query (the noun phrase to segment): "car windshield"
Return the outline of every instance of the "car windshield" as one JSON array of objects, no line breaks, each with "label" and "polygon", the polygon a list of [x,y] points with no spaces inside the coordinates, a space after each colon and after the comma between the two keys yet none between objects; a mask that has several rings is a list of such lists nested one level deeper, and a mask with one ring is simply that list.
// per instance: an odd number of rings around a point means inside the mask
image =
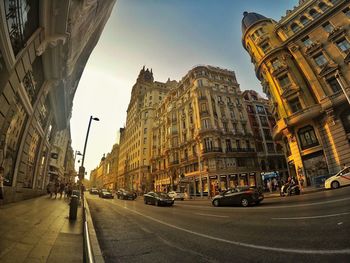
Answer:
[{"label": "car windshield", "polygon": [[156,194],[158,197],[167,198],[169,197],[168,194],[164,193],[160,192],[162,193],[156,193]]}]

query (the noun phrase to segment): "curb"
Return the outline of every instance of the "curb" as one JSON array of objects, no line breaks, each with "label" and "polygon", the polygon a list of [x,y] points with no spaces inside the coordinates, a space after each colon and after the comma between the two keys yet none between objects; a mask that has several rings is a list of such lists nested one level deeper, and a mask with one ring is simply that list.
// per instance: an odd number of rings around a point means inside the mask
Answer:
[{"label": "curb", "polygon": [[[317,192],[325,191],[327,189],[323,188],[319,188],[315,189],[306,191],[305,190],[299,195],[304,195]],[[278,194],[274,194],[272,195],[264,195],[264,199],[277,198],[278,198],[282,197]]]},{"label": "curb", "polygon": [[86,213],[86,218],[88,229],[90,239],[91,247],[94,259],[94,262],[99,263],[103,263],[105,262],[99,244],[95,230],[88,204],[87,200],[84,196],[86,207],[85,205]]}]

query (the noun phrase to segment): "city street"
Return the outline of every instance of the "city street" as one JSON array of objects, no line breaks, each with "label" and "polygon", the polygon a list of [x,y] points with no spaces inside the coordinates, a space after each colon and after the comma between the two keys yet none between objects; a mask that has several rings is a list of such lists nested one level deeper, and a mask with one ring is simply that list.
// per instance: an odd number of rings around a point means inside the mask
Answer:
[{"label": "city street", "polygon": [[265,199],[261,205],[247,208],[237,207],[213,207],[209,200],[176,201],[174,207],[158,207],[144,204],[141,196],[135,201],[112,200],[102,199],[97,196],[86,195],[101,248],[106,262],[332,262],[350,262],[350,187],[335,190],[318,192],[305,195],[280,198]]}]

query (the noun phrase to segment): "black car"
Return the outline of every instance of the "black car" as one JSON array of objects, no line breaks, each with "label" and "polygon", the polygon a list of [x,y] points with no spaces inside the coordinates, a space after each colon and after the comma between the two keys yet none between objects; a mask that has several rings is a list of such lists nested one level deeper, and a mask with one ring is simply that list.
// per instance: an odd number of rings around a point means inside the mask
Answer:
[{"label": "black car", "polygon": [[119,189],[116,194],[117,194],[117,198],[119,199],[128,200],[135,200],[137,196],[136,193],[128,191],[124,189]]},{"label": "black car", "polygon": [[163,205],[172,206],[174,203],[174,198],[172,198],[165,193],[159,192],[150,192],[146,194],[144,194],[144,203],[147,204],[152,204],[158,206]]},{"label": "black car", "polygon": [[105,189],[102,189],[100,192],[99,196],[102,198],[108,198],[112,199],[114,198],[113,194],[109,191]]},{"label": "black car", "polygon": [[217,206],[221,206],[240,205],[244,207],[247,207],[248,205],[255,204],[259,204],[264,198],[263,194],[257,189],[252,187],[235,187],[237,188],[232,188],[225,191],[214,197],[212,201],[212,204],[217,207]]}]

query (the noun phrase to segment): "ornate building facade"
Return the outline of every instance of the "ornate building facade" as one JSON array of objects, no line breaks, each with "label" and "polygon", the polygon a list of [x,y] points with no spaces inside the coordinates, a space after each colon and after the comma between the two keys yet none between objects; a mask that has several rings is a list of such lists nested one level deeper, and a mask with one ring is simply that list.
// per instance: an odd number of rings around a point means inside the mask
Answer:
[{"label": "ornate building facade", "polygon": [[159,191],[182,188],[192,195],[212,195],[219,189],[223,190],[236,185],[259,185],[259,169],[253,136],[243,102],[240,89],[234,72],[210,66],[197,66],[188,72],[176,86],[170,90],[164,101],[160,104],[154,114],[152,138],[151,172],[154,182],[154,188]]},{"label": "ornate building facade", "polygon": [[15,201],[45,193],[48,180],[48,167],[54,135],[58,131],[66,129],[69,125],[73,98],[88,57],[96,44],[113,7],[115,0],[97,1],[41,1],[37,0],[23,1],[6,0],[0,2],[0,151],[0,165],[5,169],[5,202]]},{"label": "ornate building facade", "polygon": [[138,191],[145,191],[153,188],[153,180],[151,177],[150,163],[151,153],[151,140],[153,124],[155,120],[155,111],[166,95],[167,93],[176,82],[169,80],[165,83],[154,81],[152,70],[143,68],[140,72],[136,82],[132,89],[131,97],[127,111],[126,126],[120,130],[119,164],[118,165],[118,187]]},{"label": "ornate building facade", "polygon": [[350,70],[349,66],[350,56],[350,6],[348,0],[306,0],[301,2],[292,10],[288,10],[286,16],[277,22],[259,14],[245,12],[242,22],[242,42],[244,47],[250,55],[255,68],[255,72],[272,104],[272,110],[276,123],[272,134],[275,139],[283,141],[288,163],[289,173],[293,176],[302,176],[309,186],[316,183],[318,177],[336,173],[345,165],[350,165],[350,107],[347,99],[350,95]]}]

